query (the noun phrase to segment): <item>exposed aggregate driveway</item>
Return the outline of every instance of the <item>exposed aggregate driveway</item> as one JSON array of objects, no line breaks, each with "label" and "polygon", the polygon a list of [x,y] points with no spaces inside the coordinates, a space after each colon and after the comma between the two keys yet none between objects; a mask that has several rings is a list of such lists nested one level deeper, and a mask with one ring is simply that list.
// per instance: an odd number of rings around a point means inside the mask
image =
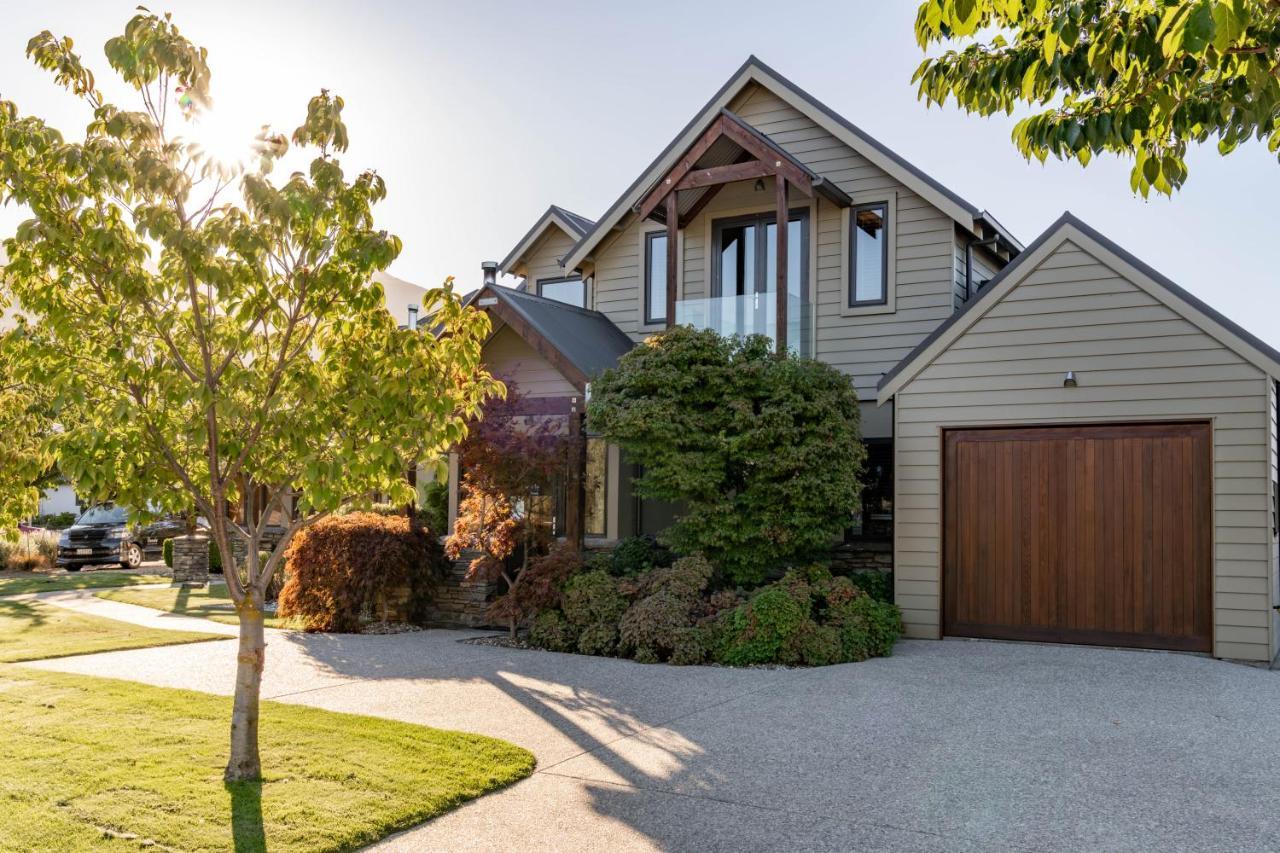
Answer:
[{"label": "exposed aggregate driveway", "polygon": [[[1190,655],[970,641],[902,641],[891,658],[809,670],[676,667],[460,643],[473,632],[429,631],[387,636],[316,635],[270,632],[264,697],[493,735],[533,750],[540,764],[533,777],[381,843],[379,850],[1046,850],[1280,850],[1280,673]],[[217,641],[44,661],[41,667],[221,693],[232,688],[236,644]]]}]

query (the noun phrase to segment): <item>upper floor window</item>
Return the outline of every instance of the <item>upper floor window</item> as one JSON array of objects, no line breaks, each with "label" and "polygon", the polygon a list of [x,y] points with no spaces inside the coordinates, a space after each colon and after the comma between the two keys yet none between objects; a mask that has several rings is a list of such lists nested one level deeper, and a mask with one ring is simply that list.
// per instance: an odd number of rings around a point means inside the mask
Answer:
[{"label": "upper floor window", "polygon": [[849,306],[885,304],[888,300],[887,278],[888,262],[887,213],[888,205],[883,202],[854,206],[851,213]]},{"label": "upper floor window", "polygon": [[666,314],[667,302],[666,298],[667,236],[665,232],[657,231],[646,234],[645,239],[644,280],[644,324],[649,325],[666,323]]},{"label": "upper floor window", "polygon": [[583,279],[579,276],[565,278],[539,279],[537,283],[537,294],[546,298],[583,308],[586,308],[586,290]]}]

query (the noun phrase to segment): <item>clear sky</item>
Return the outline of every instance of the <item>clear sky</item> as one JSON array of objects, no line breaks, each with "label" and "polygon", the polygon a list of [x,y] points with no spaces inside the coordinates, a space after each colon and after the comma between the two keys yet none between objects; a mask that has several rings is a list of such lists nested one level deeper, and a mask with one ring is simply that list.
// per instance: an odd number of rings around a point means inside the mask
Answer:
[{"label": "clear sky", "polygon": [[[149,2],[154,11],[170,10],[189,37],[209,48],[219,136],[267,123],[289,132],[301,121],[307,99],[322,86],[344,96],[352,146],[343,161],[348,170],[374,166],[390,185],[378,219],[404,240],[405,250],[390,272],[425,286],[453,273],[467,290],[477,284],[479,261],[502,258],[551,201],[596,219],[752,52],[969,201],[991,212],[1026,244],[1067,208],[1270,343],[1280,347],[1280,164],[1257,143],[1223,159],[1211,148],[1193,153],[1189,184],[1173,200],[1136,198],[1128,191],[1128,164],[1104,158],[1084,170],[1072,164],[1025,164],[1008,139],[1013,120],[970,117],[953,108],[925,110],[909,80],[921,57],[912,35],[915,4],[909,0],[827,2],[560,2],[255,2]],[[137,0],[11,4],[0,29],[0,95],[72,132],[85,123],[68,96],[23,57],[27,38],[45,28],[73,37],[102,82],[111,76],[100,46],[132,16]],[[10,233],[21,214],[0,208],[0,236]]]}]

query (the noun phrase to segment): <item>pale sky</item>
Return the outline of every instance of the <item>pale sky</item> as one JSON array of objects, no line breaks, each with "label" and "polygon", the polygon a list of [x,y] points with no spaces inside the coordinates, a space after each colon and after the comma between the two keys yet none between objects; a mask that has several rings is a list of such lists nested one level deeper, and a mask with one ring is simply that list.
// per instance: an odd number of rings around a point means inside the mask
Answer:
[{"label": "pale sky", "polygon": [[[1189,185],[1171,200],[1135,198],[1128,189],[1128,164],[1102,157],[1085,170],[1069,163],[1026,164],[1008,140],[1013,119],[969,117],[954,108],[925,110],[909,80],[921,57],[912,34],[915,5],[911,0],[828,2],[651,2],[632,4],[585,2],[183,2],[149,3],[155,11],[171,10],[188,37],[209,48],[219,137],[243,127],[246,137],[263,122],[289,132],[301,121],[307,99],[323,86],[344,97],[352,145],[342,161],[349,173],[372,166],[388,181],[389,195],[376,214],[381,225],[402,237],[406,248],[389,272],[424,286],[455,274],[464,291],[478,285],[480,261],[501,258],[552,201],[594,219],[599,217],[751,52],[969,201],[988,210],[1026,244],[1066,208],[1273,345],[1280,346],[1280,164],[1256,142],[1223,159],[1211,147],[1192,154]],[[112,77],[100,46],[123,28],[138,0],[87,2],[6,3],[0,37],[0,96],[73,132],[86,120],[67,95],[22,55],[28,38],[43,29],[72,36],[102,84]],[[23,215],[11,207],[0,210],[0,236],[7,236]]]}]

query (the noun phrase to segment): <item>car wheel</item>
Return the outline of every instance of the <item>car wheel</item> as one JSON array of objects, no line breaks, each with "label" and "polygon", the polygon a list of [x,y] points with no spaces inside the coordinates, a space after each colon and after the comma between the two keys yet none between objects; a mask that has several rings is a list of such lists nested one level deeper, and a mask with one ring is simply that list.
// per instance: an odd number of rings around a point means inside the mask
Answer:
[{"label": "car wheel", "polygon": [[140,546],[136,543],[131,543],[126,546],[121,564],[124,568],[134,570],[140,567],[143,560],[143,556]]}]

